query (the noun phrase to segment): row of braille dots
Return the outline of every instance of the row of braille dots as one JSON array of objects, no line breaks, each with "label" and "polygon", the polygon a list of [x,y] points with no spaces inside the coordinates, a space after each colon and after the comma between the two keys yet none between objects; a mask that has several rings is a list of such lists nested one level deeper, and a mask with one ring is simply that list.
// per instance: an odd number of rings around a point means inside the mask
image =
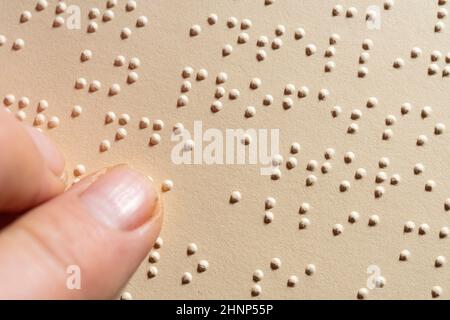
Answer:
[{"label": "row of braille dots", "polygon": [[[89,23],[87,29],[87,33],[95,33],[98,29],[98,23],[92,20],[96,20],[101,14],[100,10],[97,8],[92,8],[89,12],[88,16],[91,21]],[[108,0],[106,6],[107,9],[104,12],[102,16],[102,22],[106,23],[114,19],[115,15],[112,10],[117,4],[117,0]],[[148,18],[145,16],[141,16],[137,18],[137,19],[135,24],[136,28],[140,28],[145,27],[148,23]],[[132,31],[129,27],[125,27],[121,29],[120,38],[123,40],[127,39],[132,35]],[[135,1],[128,1],[124,9],[128,12],[135,10],[137,5]]]},{"label": "row of braille dots", "polygon": [[[88,90],[90,93],[94,93],[100,90],[102,86],[101,82],[98,80],[93,80],[89,85]],[[88,86],[88,82],[85,78],[81,77],[76,80],[74,87],[78,90],[82,90]],[[130,59],[128,67],[130,70],[134,70],[138,68],[141,64],[140,60],[136,56]],[[119,84],[115,83],[110,86],[108,93],[109,96],[114,96],[120,93],[121,89]],[[136,71],[130,71],[127,77],[127,83],[130,85],[136,82],[139,77]],[[87,49],[81,53],[80,58],[81,61],[84,62],[88,61],[92,58],[93,54],[91,50]],[[123,66],[126,62],[126,58],[119,55],[114,60],[114,66],[118,67]]]},{"label": "row of braille dots", "polygon": [[[450,67],[448,64],[450,64],[450,53],[446,54],[444,60],[443,58],[443,53],[437,50],[433,50],[430,55],[430,64],[428,67],[427,72],[429,76],[433,76],[439,74],[441,69],[438,63],[443,60],[447,65],[444,66],[441,73],[442,77],[450,77]],[[418,47],[411,48],[410,55],[411,59],[415,59],[419,58],[422,54],[422,50]],[[404,67],[405,63],[404,59],[400,58],[396,58],[393,63],[393,67],[396,69],[400,69]]]},{"label": "row of braille dots", "polygon": [[[115,113],[111,111],[106,113],[104,120],[104,124],[108,125],[115,122],[117,118],[120,126],[116,131],[115,137],[115,141],[119,141],[124,139],[127,137],[128,133],[125,127],[131,121],[131,117],[127,114],[121,114],[118,118]],[[161,135],[155,132],[151,136],[149,142],[149,146],[155,146],[161,142]],[[158,118],[153,121],[152,127],[154,131],[161,131],[164,127],[164,122]],[[142,117],[139,122],[139,128],[142,130],[147,128],[151,123],[150,119],[146,117]],[[110,140],[103,140],[101,143],[99,148],[100,152],[104,152],[109,150],[111,146]]]},{"label": "row of braille dots", "polygon": [[436,15],[438,20],[435,25],[434,28],[434,32],[437,33],[443,32],[445,28],[445,24],[442,20],[446,18],[448,14],[448,10],[445,8],[441,6],[443,6],[447,4],[447,0],[438,0],[438,3],[439,7]]},{"label": "row of braille dots", "polygon": [[[262,294],[262,288],[260,284],[264,277],[264,273],[261,269],[257,269],[253,272],[252,279],[254,283],[251,289],[251,296],[256,297]],[[282,264],[280,258],[275,257],[271,259],[270,264],[270,269],[274,271],[280,269]],[[300,278],[296,275],[291,275],[287,280],[286,286],[292,288],[298,285],[299,279]],[[305,274],[308,276],[313,276],[316,271],[316,266],[313,264],[308,264],[305,268]]]},{"label": "row of braille dots", "polygon": [[[357,16],[358,12],[358,10],[354,7],[350,7],[345,10],[344,6],[338,4],[333,7],[332,12],[332,16],[335,17],[343,15],[345,11],[345,17],[349,18],[353,18]],[[386,10],[391,10],[394,4],[394,0],[385,0],[383,4],[383,8]],[[368,11],[365,17],[367,21],[371,21],[376,18],[373,12],[369,11]]]},{"label": "row of braille dots", "polygon": [[[47,121],[47,126],[50,130],[59,126],[60,122],[59,118],[57,116],[53,116],[47,119],[47,116],[43,113],[48,109],[49,105],[48,100],[40,100],[36,108],[36,115],[33,121],[33,126],[37,127],[41,125]],[[25,109],[31,104],[29,97],[21,97],[17,103],[18,107],[18,111],[16,113],[16,118],[21,121],[26,121],[27,115]],[[3,98],[3,103],[9,112],[13,112],[9,108],[16,103],[16,99],[14,95],[8,94]]]},{"label": "row of braille dots", "polygon": [[[404,234],[412,233],[414,232],[416,228],[416,224],[412,221],[407,221],[404,225],[403,230]],[[419,225],[418,230],[418,234],[422,236],[429,234],[431,229],[429,225],[427,223],[423,223]],[[449,228],[447,227],[442,227],[439,231],[439,237],[440,239],[444,239],[448,237],[449,235]],[[450,199],[447,199],[446,204],[450,204]]]},{"label": "row of braille dots", "polygon": [[[203,273],[207,271],[209,267],[209,263],[208,261],[203,259],[203,260],[198,261],[196,270],[199,274]],[[184,272],[182,275],[181,279],[181,283],[182,285],[186,285],[192,282],[193,278],[192,273],[188,272]],[[197,253],[198,249],[198,246],[194,243],[190,243],[187,248],[186,252],[188,256],[192,256]]]},{"label": "row of braille dots", "polygon": [[[335,57],[336,53],[336,47],[335,47],[340,40],[341,39],[339,35],[335,33],[329,37],[329,44],[330,46],[325,50],[324,57],[330,59],[334,57]],[[332,60],[328,60],[325,64],[324,69],[324,73],[329,73],[333,71],[336,67],[336,63]],[[309,51],[306,51],[306,54],[312,50],[310,48]]]},{"label": "row of braille dots", "polygon": [[369,71],[368,67],[364,66],[368,63],[370,56],[369,52],[374,46],[373,41],[370,39],[365,39],[362,44],[362,48],[364,51],[360,54],[358,62],[360,65],[357,74],[359,78],[364,78],[368,75]]}]

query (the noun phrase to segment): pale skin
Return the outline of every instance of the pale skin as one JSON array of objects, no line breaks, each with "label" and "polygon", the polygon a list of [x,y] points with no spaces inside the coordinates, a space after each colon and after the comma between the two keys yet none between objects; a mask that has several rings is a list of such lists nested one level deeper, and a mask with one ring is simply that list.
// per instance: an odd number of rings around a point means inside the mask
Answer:
[{"label": "pale skin", "polygon": [[[26,127],[4,108],[0,108],[0,285],[0,299],[111,299],[116,298],[153,246],[161,228],[163,211],[158,192],[150,179],[125,165],[105,169],[88,176],[69,188],[64,184],[65,160],[55,145],[45,134],[32,127]],[[67,286],[67,280],[71,275],[66,272],[70,266],[78,266],[80,271],[80,289]]]}]

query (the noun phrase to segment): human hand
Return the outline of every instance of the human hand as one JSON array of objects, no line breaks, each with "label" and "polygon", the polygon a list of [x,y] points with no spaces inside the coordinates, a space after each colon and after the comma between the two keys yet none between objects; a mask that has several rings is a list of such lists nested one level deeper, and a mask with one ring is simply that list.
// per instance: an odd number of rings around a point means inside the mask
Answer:
[{"label": "human hand", "polygon": [[[103,170],[85,178],[66,191],[62,177],[64,170],[64,159],[49,138],[34,128],[24,126],[5,110],[0,107],[0,280],[0,299],[108,299],[115,298],[152,247],[159,233],[162,222],[162,209],[158,194],[150,179],[123,165]],[[77,289],[67,285],[71,266],[80,271],[79,277],[81,288]]]}]

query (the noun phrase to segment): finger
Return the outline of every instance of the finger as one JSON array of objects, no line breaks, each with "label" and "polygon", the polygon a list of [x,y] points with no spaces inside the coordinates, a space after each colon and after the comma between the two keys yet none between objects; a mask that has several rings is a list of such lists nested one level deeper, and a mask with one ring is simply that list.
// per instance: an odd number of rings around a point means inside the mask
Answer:
[{"label": "finger", "polygon": [[[125,166],[118,166],[84,179],[67,192],[28,213],[4,230],[0,235],[0,298],[67,299],[108,299],[116,296],[150,250],[159,234],[162,222],[162,211],[158,195],[149,179]],[[68,268],[76,271],[71,275],[67,274]],[[80,284],[80,289],[75,288]]]},{"label": "finger", "polygon": [[56,147],[45,134],[32,127],[26,127],[18,121],[10,114],[3,109],[5,108],[0,108],[0,144],[1,148],[0,165],[0,213],[15,213],[23,211],[41,203],[64,191],[64,184],[60,178],[64,169],[64,159]]}]

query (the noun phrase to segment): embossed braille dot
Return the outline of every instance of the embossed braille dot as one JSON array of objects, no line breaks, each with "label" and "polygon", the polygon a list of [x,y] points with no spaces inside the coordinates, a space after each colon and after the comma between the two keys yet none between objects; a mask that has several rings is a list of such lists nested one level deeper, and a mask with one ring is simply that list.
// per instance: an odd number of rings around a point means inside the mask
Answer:
[{"label": "embossed braille dot", "polygon": [[122,29],[120,35],[121,39],[126,40],[124,39],[128,39],[131,36],[132,32],[128,27],[126,27]]},{"label": "embossed braille dot", "polygon": [[442,227],[439,233],[439,236],[441,239],[446,238],[449,236],[449,228],[447,227]]},{"label": "embossed braille dot", "polygon": [[299,229],[302,230],[308,228],[308,227],[310,224],[310,220],[307,218],[304,218],[300,219],[299,225]]},{"label": "embossed braille dot", "polygon": [[48,6],[48,2],[45,0],[38,0],[36,4],[35,8],[37,11],[41,11],[45,10]]},{"label": "embossed braille dot", "polygon": [[102,19],[104,22],[108,22],[112,20],[115,16],[113,11],[111,10],[106,10],[103,15]]},{"label": "embossed braille dot", "polygon": [[4,105],[8,107],[15,103],[16,99],[14,95],[10,94],[9,94],[5,96],[3,100]]},{"label": "embossed braille dot", "polygon": [[342,108],[340,106],[336,106],[331,109],[331,114],[333,118],[337,118],[342,112]]},{"label": "embossed braille dot", "polygon": [[148,18],[145,16],[140,16],[136,21],[136,27],[140,28],[145,27],[148,23]]},{"label": "embossed braille dot", "polygon": [[89,19],[96,19],[100,14],[100,10],[97,8],[91,8],[88,14]]},{"label": "embossed braille dot", "polygon": [[[341,38],[338,34],[335,33],[333,34],[329,37],[329,44],[331,45],[335,45],[339,42]],[[335,47],[331,47],[329,48],[333,48]]]},{"label": "embossed braille dot", "polygon": [[247,107],[244,114],[246,118],[250,118],[254,116],[255,116],[256,112],[256,111],[255,107],[251,106],[250,106],[248,107]]},{"label": "embossed braille dot", "polygon": [[200,34],[202,30],[200,26],[198,25],[194,25],[190,28],[189,33],[189,35],[192,37],[194,37]]},{"label": "embossed braille dot", "polygon": [[297,28],[295,31],[294,36],[296,40],[299,40],[303,38],[306,34],[305,30],[302,28]]},{"label": "embossed braille dot", "polygon": [[182,284],[190,284],[188,283],[192,282],[192,274],[188,272],[184,272],[186,273],[183,273],[181,281],[182,281]]},{"label": "embossed braille dot", "polygon": [[241,29],[244,30],[250,29],[252,25],[252,21],[249,19],[246,18],[241,21]]},{"label": "embossed braille dot", "polygon": [[278,258],[272,258],[270,262],[270,266],[272,270],[276,270],[280,268],[281,266],[281,260]]},{"label": "embossed braille dot", "polygon": [[111,112],[107,112],[105,116],[105,124],[109,124],[115,121],[116,119],[116,115],[115,113],[110,111]]},{"label": "embossed braille dot", "polygon": [[392,9],[392,8],[394,4],[394,0],[385,0],[384,3],[384,8],[385,10],[389,10]]},{"label": "embossed braille dot", "polygon": [[186,93],[184,92],[188,92],[192,89],[192,85],[191,82],[186,80],[187,81],[184,81],[180,89],[181,92]]},{"label": "embossed braille dot", "polygon": [[258,50],[258,53],[257,51],[256,57],[258,61],[262,61],[266,59],[267,55],[266,51],[264,50]]},{"label": "embossed braille dot", "polygon": [[228,28],[231,28],[229,29],[236,27],[236,26],[238,23],[238,22],[237,18],[233,17],[229,17],[227,20],[227,24]]},{"label": "embossed braille dot", "polygon": [[318,166],[318,162],[315,160],[311,160],[309,161],[308,162],[306,168],[309,171],[314,171],[316,170]]},{"label": "embossed braille dot", "polygon": [[363,168],[358,168],[355,173],[355,179],[359,180],[366,176],[367,174],[365,169]]},{"label": "embossed braille dot", "polygon": [[446,258],[443,256],[439,256],[437,257],[436,257],[434,265],[437,268],[439,268],[445,265],[446,263]]},{"label": "embossed braille dot", "polygon": [[214,25],[218,22],[218,18],[217,14],[213,13],[212,13],[208,16],[207,21],[209,25]]},{"label": "embossed braille dot", "polygon": [[121,126],[124,126],[128,124],[131,118],[130,117],[128,114],[121,114],[118,121]]},{"label": "embossed braille dot", "polygon": [[390,181],[391,185],[395,185],[395,186],[399,184],[401,180],[401,176],[398,174],[394,174],[393,176],[392,174]]},{"label": "embossed braille dot", "polygon": [[23,110],[19,110],[18,112],[17,110],[16,117],[19,121],[24,121],[26,118],[26,112]]},{"label": "embossed braille dot", "polygon": [[324,71],[328,73],[328,72],[332,72],[336,67],[336,65],[334,61],[329,61],[325,64]]},{"label": "embossed braille dot", "polygon": [[315,45],[313,44],[308,44],[305,48],[305,52],[307,56],[310,56],[316,53],[317,51],[317,49]]},{"label": "embossed braille dot", "polygon": [[426,135],[420,135],[417,139],[416,144],[418,145],[416,146],[421,146],[425,145],[428,141],[428,139]]},{"label": "embossed braille dot", "polygon": [[295,168],[296,167],[298,163],[297,159],[293,157],[289,157],[287,163],[286,161],[286,165],[287,169],[291,170]]},{"label": "embossed braille dot", "polygon": [[284,99],[283,97],[283,101],[282,103],[283,109],[287,110],[291,108],[292,108],[293,104],[293,100],[289,97],[285,97]]},{"label": "embossed braille dot", "polygon": [[288,84],[285,86],[284,93],[286,95],[292,95],[295,91],[296,89],[294,85],[292,84]]},{"label": "embossed braille dot", "polygon": [[153,278],[157,276],[158,272],[158,270],[156,266],[150,266],[147,271],[147,277],[149,278]]},{"label": "embossed braille dot", "polygon": [[254,90],[258,89],[261,85],[262,83],[261,79],[257,78],[253,78],[250,83],[250,88]]},{"label": "embossed braille dot", "polygon": [[444,133],[445,129],[445,125],[441,123],[437,123],[435,126],[434,131],[435,135],[440,135]]},{"label": "embossed braille dot", "polygon": [[389,140],[391,139],[393,135],[393,131],[391,129],[388,129],[384,130],[384,131],[382,135],[382,139],[385,140]]},{"label": "embossed braille dot", "polygon": [[327,89],[321,89],[318,94],[318,99],[321,101],[325,101],[328,97],[330,94],[329,90]]},{"label": "embossed braille dot", "polygon": [[402,250],[399,256],[399,260],[402,261],[407,261],[409,260],[411,255],[410,251],[405,249],[406,250]]},{"label": "embossed braille dot", "polygon": [[428,106],[426,106],[422,108],[421,113],[421,117],[424,119],[430,116],[432,112],[432,108]]},{"label": "embossed braille dot", "polygon": [[330,58],[330,57],[334,57],[336,53],[336,51],[335,47],[330,46],[332,47],[327,48],[324,54],[324,56]]},{"label": "embossed braille dot", "polygon": [[118,2],[118,0],[109,0],[106,2],[106,6],[109,10],[110,9],[116,6]]},{"label": "embossed braille dot", "polygon": [[375,182],[378,183],[382,183],[386,181],[388,177],[386,173],[386,172],[381,171],[376,174]]},{"label": "embossed braille dot", "polygon": [[286,30],[286,29],[284,25],[277,25],[276,29],[275,30],[275,35],[277,36],[281,36],[285,34]]},{"label": "embossed braille dot", "polygon": [[240,94],[239,90],[237,89],[231,89],[229,93],[229,99],[231,100],[235,100],[239,98]]},{"label": "embossed braille dot", "polygon": [[198,246],[194,243],[190,243],[187,247],[187,251],[186,251],[188,255],[192,255],[196,253],[198,250]]},{"label": "embossed braille dot", "polygon": [[20,18],[20,22],[22,23],[26,23],[27,22],[31,19],[32,15],[30,11],[23,11],[21,14]]},{"label": "embossed braille dot", "polygon": [[89,91],[93,93],[94,92],[96,92],[101,89],[101,85],[100,81],[96,80],[92,81],[92,82],[89,87]]},{"label": "embossed braille dot", "polygon": [[434,63],[433,63],[429,65],[428,70],[428,74],[431,75],[436,75],[439,71],[440,70],[438,65]]},{"label": "embossed braille dot", "polygon": [[214,96],[216,99],[220,99],[221,98],[225,95],[226,91],[224,87],[221,86],[216,88]]},{"label": "embossed braille dot", "polygon": [[264,223],[268,224],[272,222],[274,218],[274,216],[272,212],[268,211],[266,213],[265,211],[264,219]]},{"label": "embossed braille dot", "polygon": [[304,98],[308,96],[309,94],[309,88],[305,86],[303,86],[299,88],[298,93],[298,97],[300,98]]},{"label": "embossed braille dot", "polygon": [[397,120],[396,121],[396,117],[392,115],[388,115],[385,119],[385,123],[387,126],[391,126],[395,124]]},{"label": "embossed braille dot", "polygon": [[448,13],[447,9],[443,8],[440,8],[437,13],[437,18],[440,19],[445,19],[443,18],[447,17]]},{"label": "embossed braille dot", "polygon": [[132,84],[136,82],[139,78],[138,74],[135,72],[130,72],[128,75],[127,79],[127,83],[130,84]]},{"label": "embossed braille dot", "polygon": [[441,21],[438,21],[435,25],[434,30],[437,34],[438,33],[442,32],[445,28],[445,23]]},{"label": "embossed braille dot", "polygon": [[130,1],[127,1],[126,7],[125,7],[127,12],[130,12],[136,9],[137,5],[136,1],[132,0],[128,0]]},{"label": "embossed braille dot", "polygon": [[19,38],[15,40],[12,47],[15,51],[21,50],[25,45],[25,41],[22,39]]},{"label": "embossed braille dot", "polygon": [[183,94],[184,95],[180,95],[177,101],[177,106],[179,107],[183,107],[187,105],[189,101],[189,98],[187,96]]},{"label": "embossed braille dot", "polygon": [[370,39],[365,39],[362,43],[362,48],[365,50],[372,50],[374,48],[374,44],[372,40]]},{"label": "embossed braille dot", "polygon": [[269,40],[267,36],[260,36],[257,41],[257,46],[260,47],[265,47],[269,42]]},{"label": "embossed braille dot", "polygon": [[253,276],[252,277],[254,282],[258,282],[262,280],[264,278],[264,274],[262,270],[258,269],[253,272]]},{"label": "embossed braille dot", "polygon": [[43,114],[37,114],[34,119],[33,125],[35,126],[39,126],[43,124],[46,120],[46,116]]},{"label": "embossed braille dot", "polygon": [[299,210],[299,214],[306,214],[311,208],[310,204],[305,202],[301,204]]},{"label": "embossed braille dot", "polygon": [[321,168],[321,172],[324,174],[329,173],[331,171],[332,167],[332,165],[328,162],[326,162],[322,164]]},{"label": "embossed braille dot", "polygon": [[380,219],[378,215],[372,215],[369,219],[368,225],[373,227],[374,226],[378,225],[380,221]]},{"label": "embossed braille dot", "polygon": [[333,227],[332,232],[334,236],[337,236],[343,233],[344,229],[344,227],[340,224],[335,224]]},{"label": "embossed braille dot", "polygon": [[75,83],[75,88],[77,89],[81,89],[85,88],[87,84],[87,80],[83,78],[78,78]]},{"label": "embossed braille dot", "polygon": [[415,59],[421,56],[422,52],[423,51],[419,48],[417,47],[413,47],[415,48],[412,48],[410,54],[411,58]]},{"label": "embossed braille dot", "polygon": [[272,49],[275,50],[279,49],[283,45],[283,41],[279,38],[275,38],[272,42]]},{"label": "embossed braille dot", "polygon": [[436,50],[434,51],[430,54],[430,59],[432,62],[436,62],[440,60],[442,56],[442,53],[439,51]]},{"label": "embossed braille dot", "polygon": [[368,298],[369,294],[369,292],[367,288],[360,288],[357,293],[357,299],[362,300],[364,300]]},{"label": "embossed braille dot", "polygon": [[380,186],[377,186],[375,189],[374,194],[375,198],[380,198],[384,195],[385,191],[384,187]]},{"label": "embossed braille dot", "polygon": [[232,204],[234,204],[238,202],[242,199],[242,196],[240,192],[238,191],[233,191],[230,197],[229,202]]},{"label": "embossed braille dot", "polygon": [[443,69],[442,73],[442,77],[449,77],[450,75],[450,66],[445,66]]},{"label": "embossed braille dot", "polygon": [[81,106],[77,105],[75,105],[72,109],[71,116],[74,118],[79,117],[81,114],[83,110]]},{"label": "embossed braille dot", "polygon": [[367,67],[360,67],[358,70],[358,77],[360,78],[364,78],[368,75],[369,71]]},{"label": "embossed braille dot", "polygon": [[140,59],[136,57],[133,57],[132,59],[131,57],[128,67],[130,70],[134,70],[140,67],[141,63]]},{"label": "embossed braille dot", "polygon": [[163,192],[167,192],[173,189],[174,184],[172,180],[168,179],[167,179],[163,181],[161,185],[161,189]]},{"label": "embossed braille dot", "polygon": [[86,174],[86,169],[84,165],[80,164],[76,166],[73,172],[73,173],[75,177],[79,177],[85,174]]},{"label": "embossed braille dot", "polygon": [[105,152],[109,150],[111,146],[111,144],[109,140],[103,140],[100,144],[99,148],[100,152]]},{"label": "embossed braille dot", "polygon": [[296,154],[300,151],[301,147],[299,143],[295,142],[291,144],[290,151],[291,154]]},{"label": "embossed braille dot", "polygon": [[88,33],[95,33],[98,29],[98,24],[94,21],[90,21],[88,25],[87,30]]},{"label": "embossed braille dot", "polygon": [[265,210],[269,210],[273,208],[276,204],[276,200],[272,197],[268,197],[267,199],[266,197],[265,204]]},{"label": "embossed braille dot", "polygon": [[355,158],[355,154],[353,152],[349,151],[350,152],[346,152],[344,156],[344,162],[347,164],[351,163]]},{"label": "embossed braille dot", "polygon": [[153,133],[150,138],[149,143],[150,146],[154,146],[158,145],[161,141],[161,136],[157,133]]},{"label": "embossed braille dot", "polygon": [[131,294],[132,293],[127,292],[123,292],[120,297],[120,300],[133,300],[133,298]]},{"label": "embossed braille dot", "polygon": [[116,131],[116,137],[115,135],[116,140],[120,140],[124,139],[127,135],[127,130],[124,128],[118,128]]},{"label": "embossed braille dot", "polygon": [[156,251],[154,251],[150,253],[149,258],[149,262],[152,263],[157,263],[160,259],[160,254]]},{"label": "embossed braille dot", "polygon": [[346,17],[348,18],[352,18],[356,16],[357,14],[357,9],[355,7],[351,7],[347,9],[346,13]]},{"label": "embossed braille dot", "polygon": [[332,10],[332,15],[335,16],[340,16],[344,11],[344,10],[343,6],[338,4],[339,5],[334,6]]},{"label": "embossed braille dot", "polygon": [[208,76],[208,71],[205,69],[201,69],[197,72],[196,79],[197,81],[201,81],[206,79]]},{"label": "embossed braille dot", "polygon": [[429,192],[433,191],[433,190],[436,186],[436,182],[432,180],[428,180],[425,185],[425,191]]},{"label": "embossed braille dot", "polygon": [[186,78],[190,78],[193,75],[194,71],[192,67],[187,66],[187,67],[184,68],[182,72],[182,77],[186,79]]},{"label": "embossed braille dot", "polygon": [[[260,295],[262,293],[262,289],[260,285],[256,284],[254,285],[253,286],[251,290],[251,295],[255,297]],[[267,3],[267,0],[266,1]]]},{"label": "embossed braille dot", "polygon": [[3,35],[0,34],[0,47],[4,45],[7,41],[7,38]]},{"label": "embossed braille dot", "polygon": [[58,127],[60,123],[60,119],[58,117],[54,116],[50,118],[47,125],[48,128],[51,129]]},{"label": "embossed braille dot", "polygon": [[114,84],[110,87],[109,91],[109,95],[112,96],[119,94],[121,90],[121,88],[119,84]]},{"label": "embossed braille dot", "polygon": [[356,223],[359,219],[360,218],[360,214],[358,212],[354,211],[353,211],[349,214],[348,218],[348,222],[352,223]]},{"label": "embossed braille dot", "polygon": [[402,58],[398,58],[394,60],[393,65],[394,68],[399,69],[403,67],[404,65],[404,60]]},{"label": "embossed braille dot", "polygon": [[434,286],[431,291],[431,294],[432,298],[438,298],[442,295],[443,291],[443,289],[439,286]]},{"label": "embossed braille dot", "polygon": [[20,109],[23,109],[29,106],[30,102],[30,99],[27,97],[21,97],[18,102],[18,105]]},{"label": "embossed braille dot", "polygon": [[367,102],[366,104],[367,108],[373,108],[377,106],[378,104],[378,99],[375,97],[370,97]]},{"label": "embossed braille dot", "polygon": [[410,233],[414,231],[415,229],[415,223],[412,221],[407,221],[404,225],[404,232],[406,233]]},{"label": "embossed braille dot", "polygon": [[429,233],[430,229],[429,225],[425,223],[424,223],[420,225],[418,231],[419,235],[427,235],[425,234]]},{"label": "embossed braille dot", "polygon": [[359,129],[359,125],[357,123],[353,123],[349,125],[347,129],[347,133],[351,134],[355,134]]},{"label": "embossed braille dot", "polygon": [[202,273],[208,270],[209,266],[209,262],[206,260],[200,260],[197,265],[197,272]]},{"label": "embossed braille dot", "polygon": [[339,189],[341,192],[345,192],[349,190],[351,185],[349,181],[345,180],[340,183]]},{"label": "embossed braille dot", "polygon": [[295,287],[297,285],[298,281],[298,277],[294,275],[293,275],[289,277],[287,282],[287,286],[290,287]]},{"label": "embossed braille dot", "polygon": [[316,266],[313,264],[308,264],[305,268],[305,274],[309,276],[311,276],[315,274],[316,270]]},{"label": "embossed braille dot", "polygon": [[278,180],[280,179],[282,174],[281,173],[280,169],[276,168],[275,167],[272,171],[271,178],[273,180]]}]

